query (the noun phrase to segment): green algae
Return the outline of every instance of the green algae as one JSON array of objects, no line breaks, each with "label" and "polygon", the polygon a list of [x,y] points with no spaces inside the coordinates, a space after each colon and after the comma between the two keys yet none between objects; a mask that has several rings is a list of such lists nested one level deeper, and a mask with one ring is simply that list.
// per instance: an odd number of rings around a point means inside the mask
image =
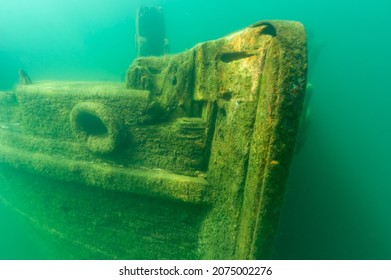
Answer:
[{"label": "green algae", "polygon": [[2,187],[0,192],[5,201],[44,232],[53,243],[60,258],[149,259],[256,259],[269,258],[284,194],[284,189],[299,123],[306,83],[306,46],[303,26],[295,22],[272,21],[258,23],[248,28],[218,40],[202,43],[181,54],[159,57],[138,58],[129,68],[126,83],[44,82],[16,87],[14,104],[1,103],[0,120],[9,121],[3,112],[11,113],[12,121],[20,123],[21,131],[0,130],[0,161],[3,173],[8,172],[14,187]]}]

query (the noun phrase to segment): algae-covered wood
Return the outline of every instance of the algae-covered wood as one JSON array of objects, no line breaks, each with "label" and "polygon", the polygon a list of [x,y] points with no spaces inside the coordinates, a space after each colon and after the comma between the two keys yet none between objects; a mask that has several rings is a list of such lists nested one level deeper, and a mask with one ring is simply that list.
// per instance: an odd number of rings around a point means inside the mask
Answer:
[{"label": "algae-covered wood", "polygon": [[142,57],[135,60],[129,68],[126,83],[46,82],[18,86],[13,92],[1,93],[0,129],[0,200],[22,215],[51,240],[53,246],[53,257],[93,259],[257,259],[270,257],[284,194],[284,189],[299,123],[306,84],[306,44],[304,28],[300,23],[284,21],[261,21],[243,30],[217,40],[199,44],[189,50],[179,54],[160,57]]}]

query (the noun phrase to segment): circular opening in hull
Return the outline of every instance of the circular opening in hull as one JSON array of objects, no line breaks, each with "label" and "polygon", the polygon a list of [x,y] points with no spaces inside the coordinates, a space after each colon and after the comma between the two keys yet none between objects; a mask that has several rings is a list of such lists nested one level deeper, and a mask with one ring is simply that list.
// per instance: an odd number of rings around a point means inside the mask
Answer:
[{"label": "circular opening in hull", "polygon": [[88,149],[95,153],[104,154],[112,153],[118,147],[120,135],[120,127],[118,118],[114,116],[114,113],[102,104],[91,102],[82,102],[75,105],[71,112],[70,117],[71,127],[77,138],[84,142]]}]

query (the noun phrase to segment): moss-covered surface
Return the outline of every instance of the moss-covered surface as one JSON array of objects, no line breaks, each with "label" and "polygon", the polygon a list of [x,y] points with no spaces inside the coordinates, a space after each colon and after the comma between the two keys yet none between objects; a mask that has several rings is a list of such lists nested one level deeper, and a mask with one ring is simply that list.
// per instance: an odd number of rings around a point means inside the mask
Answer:
[{"label": "moss-covered surface", "polygon": [[244,190],[243,203],[240,220],[236,253],[236,258],[269,258],[273,245],[272,241],[276,232],[282,203],[286,180],[288,176],[289,167],[294,148],[306,86],[306,44],[302,26],[298,24],[288,26],[281,23],[275,23],[276,34],[283,34],[279,40],[273,41],[265,58],[264,75],[262,76],[259,100],[250,148],[249,162]]},{"label": "moss-covered surface", "polygon": [[158,57],[145,57],[136,59],[130,67],[127,74],[127,80],[126,84],[127,88],[146,90],[151,91],[151,101],[150,110],[152,121],[173,120],[179,117],[195,117],[193,107],[196,106],[192,96],[194,84],[193,75],[194,77],[194,50],[191,50],[177,55]]},{"label": "moss-covered surface", "polygon": [[199,225],[204,215],[204,208],[190,204],[146,197],[119,191],[110,191],[92,187],[83,184],[67,182],[21,171],[0,164],[2,175],[9,184],[1,186],[1,201],[8,204],[44,233],[44,237],[52,248],[47,258],[64,259],[191,259],[200,258],[197,250]]},{"label": "moss-covered surface", "polygon": [[75,106],[82,102],[93,102],[98,106],[105,108],[99,113],[106,118],[114,120],[123,126],[129,126],[143,121],[148,104],[149,93],[145,91],[138,91],[125,89],[123,84],[115,83],[71,82],[40,82],[30,85],[20,85],[15,89],[15,94],[21,110],[20,122],[23,126],[26,132],[34,135],[59,139],[74,139],[75,136],[72,129],[73,124],[70,120],[70,113]]},{"label": "moss-covered surface", "polygon": [[126,85],[110,83],[48,82],[16,87],[14,101],[1,103],[0,119],[10,125],[0,130],[0,171],[13,185],[0,188],[1,199],[11,205],[50,236],[61,241],[58,245],[65,258],[174,258],[237,259],[269,258],[271,251],[301,112],[306,82],[306,46],[303,26],[297,22],[273,21],[257,23],[241,31],[215,41],[203,43],[186,52],[171,56],[139,58],[129,68]]},{"label": "moss-covered surface", "polygon": [[[183,174],[192,174],[201,169],[204,163],[205,145],[205,130],[198,118],[194,118],[194,122],[198,124],[198,129],[177,129],[179,124],[183,122],[181,118],[168,122],[151,122],[152,118],[149,110],[154,102],[147,91],[125,89],[124,85],[107,83],[46,82],[25,86],[19,86],[15,91],[20,105],[21,115],[18,121],[26,134],[32,138],[24,142],[20,147],[24,149],[29,147],[35,152],[42,150],[48,151],[48,146],[40,144],[41,138],[53,140],[48,145],[59,151],[63,155],[70,158],[103,160],[123,165],[134,165],[153,168],[168,169]],[[68,141],[72,143],[70,150],[57,146],[67,145]],[[186,123],[191,126],[192,121]]]},{"label": "moss-covered surface", "polygon": [[[195,86],[197,99],[217,100],[217,114],[208,172],[208,181],[216,190],[218,194],[213,207],[204,221],[202,230],[201,245],[204,258],[233,259],[250,259],[269,258],[272,251],[274,237],[278,224],[279,214],[284,194],[284,189],[295,140],[306,85],[306,46],[304,30],[300,24],[291,22],[260,22],[243,32],[228,37],[224,45],[215,52],[220,60],[215,67],[210,67],[210,59],[213,55],[210,47],[198,46],[203,51],[196,57],[204,67],[196,77]],[[222,76],[218,83],[211,83],[206,80],[214,76]],[[213,44],[218,46],[218,41]]]},{"label": "moss-covered surface", "polygon": [[171,200],[177,200],[197,204],[207,202],[208,183],[203,177],[193,177],[176,174],[165,170],[160,169],[136,168],[138,167],[126,168],[121,165],[115,165],[100,161],[70,160],[63,156],[49,155],[36,152],[37,153],[25,152],[25,151],[7,146],[0,145],[0,162],[6,162],[10,166],[37,174],[42,174],[48,177],[70,182],[76,182],[97,188],[123,192],[140,194],[153,197],[159,197]]},{"label": "moss-covered surface", "polygon": [[13,123],[17,123],[19,109],[18,111],[17,106],[17,100],[15,94],[12,92],[8,92],[0,91],[0,123],[3,127],[4,128],[9,127],[9,125]]}]

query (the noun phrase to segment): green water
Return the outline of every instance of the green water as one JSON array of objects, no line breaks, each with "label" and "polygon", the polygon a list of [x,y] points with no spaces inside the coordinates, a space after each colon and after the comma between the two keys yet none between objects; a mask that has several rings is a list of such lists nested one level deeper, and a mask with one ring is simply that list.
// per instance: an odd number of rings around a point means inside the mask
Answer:
[{"label": "green water", "polygon": [[48,252],[44,245],[44,241],[39,238],[35,233],[33,229],[26,225],[24,220],[22,220],[20,216],[13,212],[2,204],[0,204],[0,259],[48,259]]},{"label": "green water", "polygon": [[[25,69],[33,80],[85,80],[122,81],[127,68],[135,56],[134,37],[135,10],[141,4],[161,5],[165,10],[168,36],[172,52],[179,52],[191,47],[198,42],[217,38],[244,27],[261,19],[288,19],[301,21],[307,27],[310,49],[323,44],[317,58],[311,56],[309,79],[314,87],[307,138],[299,154],[293,159],[281,221],[276,241],[274,257],[278,259],[391,259],[391,140],[391,86],[390,82],[391,44],[389,33],[391,22],[389,15],[391,4],[385,0],[363,1],[311,1],[307,0],[287,1],[260,1],[248,0],[236,1],[190,0],[142,1],[120,0],[83,1],[75,0],[1,0],[0,5],[0,90],[11,89],[17,82],[17,72],[19,68]],[[17,216],[1,206],[0,211],[0,259],[39,259],[47,256],[30,230]]]}]

